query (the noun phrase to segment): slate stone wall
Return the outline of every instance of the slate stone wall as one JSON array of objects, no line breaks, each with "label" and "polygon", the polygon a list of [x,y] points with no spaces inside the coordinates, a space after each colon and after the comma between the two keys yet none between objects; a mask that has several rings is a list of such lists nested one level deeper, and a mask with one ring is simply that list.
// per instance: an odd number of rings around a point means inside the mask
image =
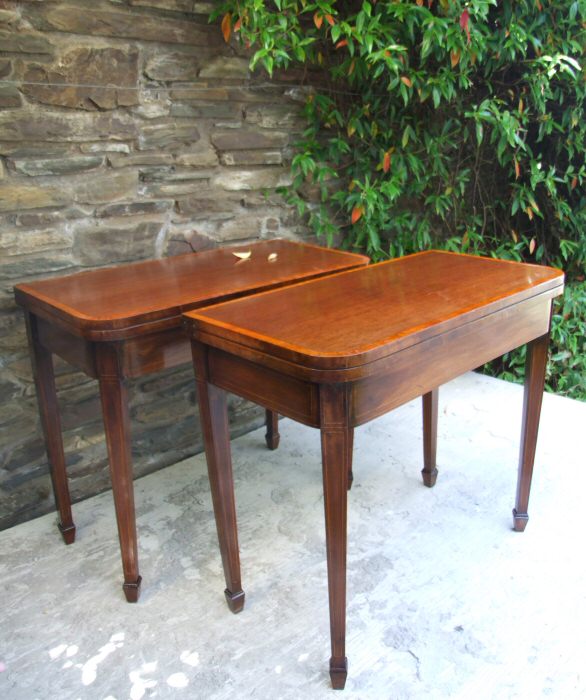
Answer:
[{"label": "slate stone wall", "polygon": [[[49,511],[54,507],[37,412],[22,315],[13,302],[12,287],[16,282],[141,259],[148,259],[263,237],[295,237],[305,234],[273,189],[288,180],[287,160],[292,139],[303,124],[300,113],[307,93],[296,85],[299,76],[287,75],[288,84],[249,74],[247,58],[223,42],[219,27],[207,24],[212,3],[189,0],[25,0],[0,4],[0,529]],[[133,381],[130,386],[135,475],[146,474],[202,449],[200,430],[195,414],[192,372],[190,367]],[[96,383],[57,360],[58,385],[73,498],[81,499],[109,487],[105,446]],[[260,409],[233,399],[230,409],[234,433],[241,433],[263,422]]]}]

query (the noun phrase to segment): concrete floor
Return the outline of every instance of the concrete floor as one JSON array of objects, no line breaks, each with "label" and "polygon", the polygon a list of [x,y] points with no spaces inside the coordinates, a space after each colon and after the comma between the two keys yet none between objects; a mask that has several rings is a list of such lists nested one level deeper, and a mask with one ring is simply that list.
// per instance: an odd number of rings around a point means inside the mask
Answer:
[{"label": "concrete floor", "polygon": [[[528,527],[524,535],[511,531],[522,387],[469,373],[441,389],[437,486],[431,491],[421,485],[421,424],[419,400],[357,430],[354,461],[355,482],[349,500],[347,686],[337,697],[383,700],[586,698],[586,567],[583,542],[584,522],[586,404],[545,395]],[[328,676],[329,640],[319,433],[284,419],[280,450],[268,452],[260,429],[233,442],[243,579],[247,600],[244,611],[236,617],[227,610],[203,455],[136,481],[143,594],[137,606],[124,603],[111,495],[107,493],[74,506],[78,541],[68,548],[60,542],[53,514],[0,533],[1,620],[0,635],[0,697],[11,700],[183,698],[213,700],[254,697],[261,700],[333,698]]]}]

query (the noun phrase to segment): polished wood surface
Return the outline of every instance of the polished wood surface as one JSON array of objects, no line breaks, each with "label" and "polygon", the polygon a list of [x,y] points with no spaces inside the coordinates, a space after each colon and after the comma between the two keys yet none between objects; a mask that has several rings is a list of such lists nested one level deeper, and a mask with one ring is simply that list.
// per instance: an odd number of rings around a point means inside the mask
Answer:
[{"label": "polished wood surface", "polygon": [[[271,240],[132,264],[83,272],[67,276],[15,285],[16,301],[37,314],[64,323],[73,334],[96,340],[119,339],[179,325],[181,313],[189,309],[315,277],[367,263],[365,256],[284,240]],[[233,252],[251,252],[249,259],[239,259]]]},{"label": "polished wood surface", "polygon": [[300,284],[281,290],[218,305],[208,311],[195,311],[185,316],[196,319],[200,330],[229,340],[236,338],[239,343],[308,367],[325,369],[357,367],[456,327],[538,294],[557,289],[563,282],[563,274],[551,268],[435,251],[430,251],[370,266],[366,269],[346,272],[316,282]]},{"label": "polished wood surface", "polygon": [[[123,589],[128,602],[137,602],[141,581],[138,563],[138,545],[135,518],[127,390],[127,379],[182,365],[191,360],[191,347],[180,325],[180,310],[204,306],[223,300],[367,264],[368,259],[364,256],[288,241],[277,240],[258,242],[237,247],[92,271],[15,286],[15,299],[26,309],[30,350],[56,503],[59,513],[59,528],[66,543],[72,543],[75,538],[53,369],[53,355],[59,356],[91,377],[98,379],[124,575]],[[277,416],[271,410],[267,414],[267,445],[275,450],[279,441]],[[238,595],[232,586],[230,596],[233,609],[238,606]],[[234,252],[251,252],[247,260],[237,258]]]},{"label": "polished wood surface", "polygon": [[[207,444],[215,473],[231,473],[229,440],[210,398],[210,390],[230,391],[321,431],[331,642],[330,675],[333,688],[344,688],[348,670],[345,645],[347,492],[352,478],[352,429],[415,397],[423,396],[424,455],[422,475],[425,486],[435,486],[439,385],[519,345],[528,344],[527,365],[514,529],[522,532],[529,518],[527,513],[544,380],[552,301],[563,289],[563,273],[554,269],[467,256],[432,252],[409,257],[184,314],[184,325],[192,340],[198,385],[208,388],[200,394],[200,410],[207,418]],[[229,542],[233,556],[223,557],[226,580],[241,583],[233,493],[225,494],[223,504],[214,504],[221,548]],[[214,403],[222,400],[214,392]]]}]

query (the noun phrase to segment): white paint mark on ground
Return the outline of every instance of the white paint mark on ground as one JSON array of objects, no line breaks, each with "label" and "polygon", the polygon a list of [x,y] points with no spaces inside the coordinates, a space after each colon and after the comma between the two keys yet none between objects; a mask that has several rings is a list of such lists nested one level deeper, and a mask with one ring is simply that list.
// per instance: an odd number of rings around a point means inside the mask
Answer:
[{"label": "white paint mark on ground", "polygon": [[143,664],[140,670],[130,672],[129,677],[132,683],[132,686],[130,692],[130,700],[141,700],[148,689],[155,687],[157,685],[157,681],[151,678],[143,678],[141,674],[150,674],[156,671],[157,665],[157,661],[149,662]]},{"label": "white paint mark on ground", "polygon": [[175,688],[185,688],[189,684],[189,680],[185,674],[181,672],[178,672],[171,675],[167,678],[167,683],[170,687]]},{"label": "white paint mark on ground", "polygon": [[192,652],[185,650],[180,655],[180,660],[184,663],[190,666],[195,667],[199,665],[200,661],[198,652]]},{"label": "white paint mark on ground", "polygon": [[68,648],[68,644],[61,644],[49,650],[49,655],[52,660],[56,659]]},{"label": "white paint mark on ground", "polygon": [[305,662],[308,659],[309,655],[308,653],[303,653],[299,655],[298,660],[299,663]]},{"label": "white paint mark on ground", "polygon": [[75,655],[79,650],[79,647],[76,645],[71,645],[67,647],[66,653],[66,657],[70,658],[71,657]]},{"label": "white paint mark on ground", "polygon": [[83,685],[91,685],[96,679],[98,665],[119,648],[123,646],[124,633],[117,633],[112,635],[109,642],[100,648],[98,654],[90,658],[82,667],[82,676],[81,680]]}]

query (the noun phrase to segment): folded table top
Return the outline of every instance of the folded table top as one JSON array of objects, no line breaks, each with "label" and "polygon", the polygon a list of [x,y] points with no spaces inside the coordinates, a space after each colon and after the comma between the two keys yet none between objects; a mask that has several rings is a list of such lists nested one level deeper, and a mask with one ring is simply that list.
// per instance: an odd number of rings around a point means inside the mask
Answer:
[{"label": "folded table top", "polygon": [[451,329],[540,295],[551,298],[562,293],[564,276],[561,271],[547,267],[438,251],[428,251],[272,291],[184,314],[184,324],[192,338],[246,357],[256,352],[315,370],[347,369],[362,366]]},{"label": "folded table top", "polygon": [[[187,310],[343,270],[368,264],[368,258],[361,255],[285,240],[271,240],[160,259],[94,270],[15,285],[16,302],[38,315],[57,323],[76,335],[93,340],[114,340],[180,325],[180,314]],[[247,260],[235,256],[234,252],[251,253]]]}]

